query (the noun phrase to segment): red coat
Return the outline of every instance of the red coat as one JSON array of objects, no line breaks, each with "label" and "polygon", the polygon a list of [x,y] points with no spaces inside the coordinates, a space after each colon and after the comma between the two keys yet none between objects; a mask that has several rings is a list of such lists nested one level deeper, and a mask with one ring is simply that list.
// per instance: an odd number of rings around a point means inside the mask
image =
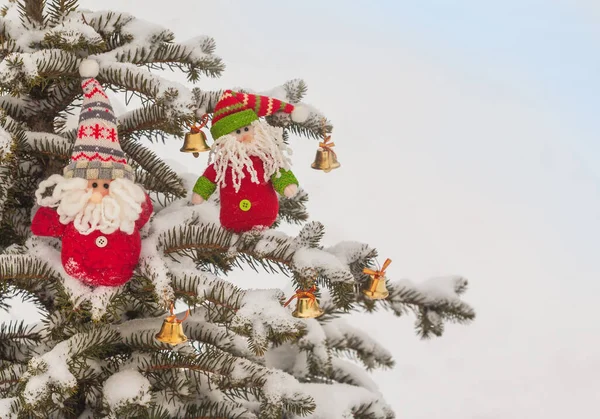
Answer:
[{"label": "red coat", "polygon": [[[250,156],[253,166],[256,171],[259,183],[254,183],[245,166],[243,172],[245,176],[241,181],[240,191],[236,192],[233,186],[232,171],[228,169],[226,173],[226,187],[220,187],[220,221],[223,227],[237,233],[251,230],[254,226],[263,226],[270,227],[276,220],[279,210],[279,198],[276,192],[282,193],[286,186],[298,183],[292,172],[285,170],[280,170],[281,174],[279,178],[272,176],[270,181],[264,181],[264,167],[262,161],[257,156]],[[194,187],[194,191],[206,199],[216,190],[216,172],[212,163],[207,168]]]},{"label": "red coat", "polygon": [[141,240],[139,231],[149,219],[153,211],[152,202],[147,194],[146,200],[142,205],[142,211],[135,225],[133,234],[128,234],[118,230],[110,234],[104,234],[97,230],[88,235],[81,234],[74,226],[72,222],[66,225],[62,224],[55,209],[44,207],[40,207],[34,216],[31,227],[32,233],[39,236],[62,237],[62,243],[61,260],[66,273],[90,286],[119,286],[130,280],[138,263],[141,250]]}]

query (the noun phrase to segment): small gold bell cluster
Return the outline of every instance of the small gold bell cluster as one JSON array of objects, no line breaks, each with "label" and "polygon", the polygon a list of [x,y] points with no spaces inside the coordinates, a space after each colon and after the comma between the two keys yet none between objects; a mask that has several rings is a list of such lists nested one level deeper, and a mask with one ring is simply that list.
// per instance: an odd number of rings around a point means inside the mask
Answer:
[{"label": "small gold bell cluster", "polygon": [[[314,284],[310,289],[298,290],[284,305],[285,308],[295,299],[297,299],[296,309],[292,313],[293,316],[299,318],[317,318],[325,313],[320,307],[314,294],[317,289]],[[368,287],[361,291],[367,298],[374,300],[386,299],[389,295],[386,285],[385,271],[391,263],[391,259],[387,258],[380,270],[374,270],[364,267],[363,272],[371,277]]]}]

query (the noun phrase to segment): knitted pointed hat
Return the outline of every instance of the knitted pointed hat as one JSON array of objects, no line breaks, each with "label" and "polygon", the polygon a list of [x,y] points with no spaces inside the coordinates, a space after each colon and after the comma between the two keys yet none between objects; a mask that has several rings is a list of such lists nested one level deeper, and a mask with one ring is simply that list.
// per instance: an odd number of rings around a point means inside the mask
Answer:
[{"label": "knitted pointed hat", "polygon": [[271,115],[278,111],[282,111],[291,114],[292,119],[296,122],[303,122],[308,115],[308,110],[302,107],[296,106],[271,97],[257,95],[226,90],[222,95],[215,107],[212,120],[211,133],[215,140],[220,137],[252,123],[262,117]]},{"label": "knitted pointed hat", "polygon": [[125,155],[120,146],[117,130],[117,120],[107,95],[96,78],[99,68],[98,64],[93,60],[86,59],[82,61],[79,71],[82,78],[83,100],[79,120],[77,136],[69,165],[64,170],[64,177],[69,178],[77,177],[90,180],[99,179],[109,179],[126,178],[133,181],[133,170],[127,163]]}]

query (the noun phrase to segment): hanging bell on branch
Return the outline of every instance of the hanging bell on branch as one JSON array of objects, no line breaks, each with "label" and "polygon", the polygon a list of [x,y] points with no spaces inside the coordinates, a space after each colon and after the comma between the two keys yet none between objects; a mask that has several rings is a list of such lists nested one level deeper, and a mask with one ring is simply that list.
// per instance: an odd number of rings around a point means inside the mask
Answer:
[{"label": "hanging bell on branch", "polygon": [[333,142],[329,142],[332,136],[326,134],[325,127],[325,120],[323,123],[324,127],[323,129],[324,141],[319,143],[319,148],[316,153],[316,156],[314,161],[311,165],[312,168],[318,170],[322,170],[327,173],[332,170],[340,167],[340,163],[338,162],[336,153],[334,152],[332,148],[335,144]]},{"label": "hanging bell on branch", "polygon": [[199,126],[195,125],[190,125],[190,132],[185,134],[184,143],[180,151],[187,153],[193,153],[194,157],[198,159],[200,151],[201,152],[209,151],[211,148],[207,144],[207,138],[205,134],[202,130],[203,127],[205,127],[208,121],[208,114],[204,114],[201,119]]},{"label": "hanging bell on branch", "polygon": [[164,321],[160,331],[154,336],[158,341],[172,345],[176,345],[187,341],[188,339],[184,333],[182,323],[189,315],[189,309],[187,310],[184,318],[180,320],[174,315],[174,306],[172,303],[170,306],[170,311],[171,315],[167,317]]},{"label": "hanging bell on branch", "polygon": [[371,276],[369,287],[362,291],[368,298],[376,300],[379,299],[384,299],[388,297],[389,293],[386,287],[386,282],[385,271],[391,262],[391,259],[388,258],[384,263],[381,270],[376,271],[368,268],[364,268],[363,271],[366,274]]},{"label": "hanging bell on branch", "polygon": [[283,305],[287,307],[294,299],[298,299],[296,308],[291,315],[297,318],[317,318],[324,314],[324,311],[319,306],[314,292],[318,289],[314,286],[307,290],[297,290],[295,294]]}]

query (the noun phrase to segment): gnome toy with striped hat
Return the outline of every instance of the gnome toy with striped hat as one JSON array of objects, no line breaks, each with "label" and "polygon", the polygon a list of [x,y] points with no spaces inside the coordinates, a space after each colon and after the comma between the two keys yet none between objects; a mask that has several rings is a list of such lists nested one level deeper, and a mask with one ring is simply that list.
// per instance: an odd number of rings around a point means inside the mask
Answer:
[{"label": "gnome toy with striped hat", "polygon": [[200,204],[206,200],[219,188],[220,196],[220,222],[224,228],[237,233],[270,227],[278,217],[279,203],[278,194],[291,198],[298,192],[298,181],[290,169],[291,163],[285,153],[287,149],[283,141],[283,128],[274,127],[258,118],[281,112],[291,114],[292,121],[301,122],[307,118],[307,111],[303,108],[269,97],[227,90],[223,93],[214,110],[210,131],[215,141],[210,154],[211,163],[197,181],[193,189],[192,203]]},{"label": "gnome toy with striped hat", "polygon": [[[96,79],[99,67],[95,61],[87,59],[82,61],[79,69],[82,80],[83,98],[76,141],[73,148],[71,159],[61,175],[56,174],[41,182],[36,192],[37,202],[40,206],[32,221],[31,228],[34,235],[60,237],[62,241],[61,260],[66,273],[89,286],[119,286],[130,280],[139,261],[141,242],[139,231],[149,219],[153,211],[152,202],[142,187],[134,183],[134,175],[120,146],[117,130],[117,120],[109,100],[101,85]],[[53,187],[52,193],[47,194],[46,190]]]}]

